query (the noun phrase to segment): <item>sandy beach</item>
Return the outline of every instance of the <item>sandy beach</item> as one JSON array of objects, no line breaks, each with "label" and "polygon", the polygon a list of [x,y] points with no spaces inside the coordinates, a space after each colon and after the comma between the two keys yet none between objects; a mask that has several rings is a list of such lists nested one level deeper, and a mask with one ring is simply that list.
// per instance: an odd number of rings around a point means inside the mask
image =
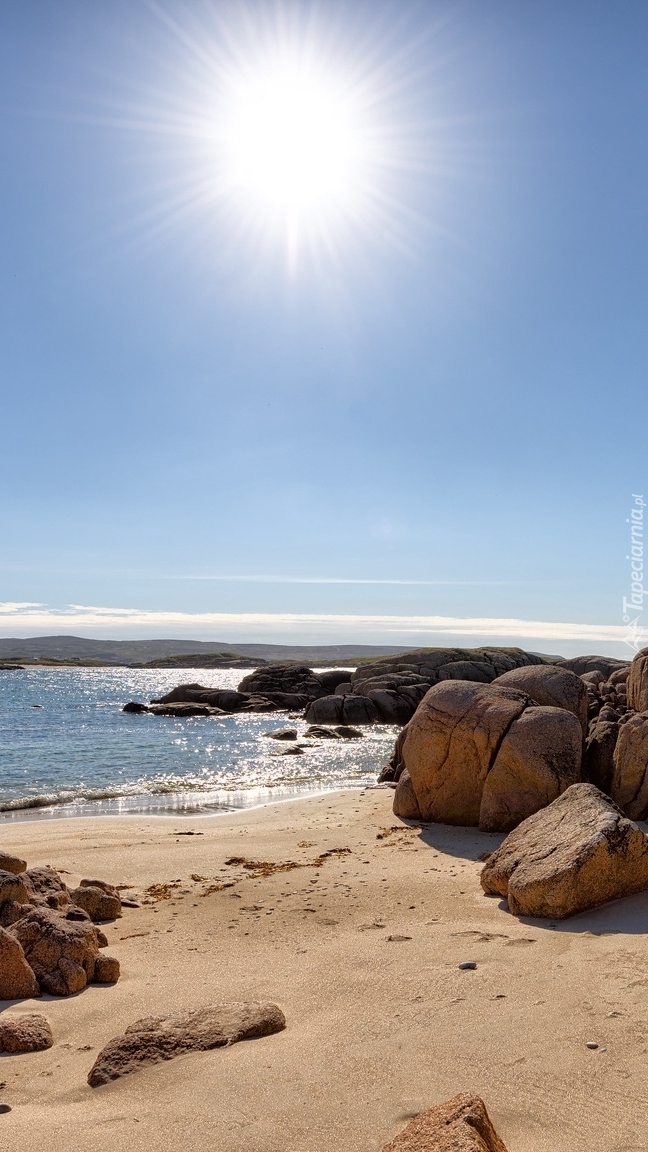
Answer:
[{"label": "sandy beach", "polygon": [[[33,1010],[44,1012],[53,1027],[54,1047],[42,1053],[0,1057],[0,1097],[13,1107],[0,1121],[0,1144],[7,1152],[83,1150],[190,1149],[226,1152],[376,1152],[416,1113],[463,1091],[480,1093],[510,1152],[636,1152],[647,1147],[648,959],[644,934],[648,918],[648,892],[558,924],[516,919],[479,888],[480,855],[499,844],[502,837],[439,825],[409,826],[392,816],[390,788],[332,793],[216,817],[35,820],[2,826],[2,847],[27,857],[29,865],[51,863],[71,886],[87,876],[134,887],[126,893],[148,901],[105,927],[111,953],[121,961],[122,977],[114,987],[93,985],[74,997],[0,1004],[9,1017]],[[95,1090],[87,1086],[86,1076],[101,1046],[139,1017],[181,1008],[251,999],[276,1001],[285,1013],[288,1028],[280,1034],[151,1066]],[[475,971],[457,968],[465,959],[478,962]],[[282,871],[267,865],[298,864]]]}]

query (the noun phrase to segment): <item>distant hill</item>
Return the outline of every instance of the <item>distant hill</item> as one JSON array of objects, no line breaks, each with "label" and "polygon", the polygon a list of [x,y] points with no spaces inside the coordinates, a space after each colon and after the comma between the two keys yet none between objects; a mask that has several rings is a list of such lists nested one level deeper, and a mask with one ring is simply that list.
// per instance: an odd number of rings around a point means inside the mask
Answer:
[{"label": "distant hill", "polygon": [[120,641],[100,640],[65,635],[25,638],[0,638],[0,661],[71,663],[76,664],[125,666],[163,661],[165,666],[172,665],[171,657],[183,658],[176,666],[187,666],[189,657],[196,656],[194,666],[201,666],[200,656],[207,658],[205,666],[213,667],[218,663],[224,664],[229,656],[232,660],[297,661],[307,663],[350,663],[382,656],[399,654],[408,650],[405,646],[357,645],[325,645],[321,646],[268,644],[242,644],[232,645],[221,642],[206,642],[179,639],[127,640]]}]

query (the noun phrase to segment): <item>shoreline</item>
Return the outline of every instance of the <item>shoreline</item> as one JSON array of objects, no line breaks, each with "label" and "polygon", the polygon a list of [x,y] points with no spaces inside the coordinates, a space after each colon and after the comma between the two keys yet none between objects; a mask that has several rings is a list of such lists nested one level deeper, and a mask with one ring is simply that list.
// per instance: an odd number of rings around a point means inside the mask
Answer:
[{"label": "shoreline", "polygon": [[[557,924],[518,919],[480,889],[481,857],[502,839],[473,829],[406,823],[391,814],[392,789],[345,789],[223,814],[210,820],[189,816],[27,821],[4,825],[1,845],[34,865],[50,863],[72,888],[86,875],[131,886],[127,894],[147,901],[105,926],[110,953],[121,962],[121,979],[112,987],[93,985],[74,997],[0,1003],[8,1019],[34,1010],[48,1016],[55,1042],[49,1051],[2,1058],[3,1097],[13,1109],[0,1119],[6,1152],[41,1152],[44,1131],[52,1152],[78,1146],[89,1152],[132,1152],[133,1146],[175,1152],[180,1147],[223,1152],[378,1152],[415,1113],[467,1090],[481,1095],[509,1152],[609,1152],[611,1147],[646,1148],[643,1124],[646,1102],[645,990],[648,974],[645,940],[648,894],[641,894]],[[174,1010],[248,1000],[273,1001],[286,1014],[286,1031],[225,1049],[188,1054],[91,1090],[85,1080],[100,1048],[138,1018]],[[466,959],[478,963],[472,972],[457,968]]]},{"label": "shoreline", "polygon": [[[172,810],[154,811],[147,808],[134,808],[130,811],[114,812],[79,812],[65,811],[66,803],[55,806],[29,806],[0,812],[0,827],[27,823],[77,819],[81,820],[128,819],[138,818],[155,819],[207,819],[248,812],[278,804],[292,803],[329,794],[387,788],[387,785],[353,783],[345,786],[337,782],[329,787],[295,789],[292,795],[262,799],[250,804],[241,804],[201,811],[184,811],[176,812]],[[236,795],[245,793],[244,789],[231,791]],[[135,801],[143,793],[132,797]],[[261,789],[249,789],[252,793]],[[97,804],[104,802],[98,799]]]}]

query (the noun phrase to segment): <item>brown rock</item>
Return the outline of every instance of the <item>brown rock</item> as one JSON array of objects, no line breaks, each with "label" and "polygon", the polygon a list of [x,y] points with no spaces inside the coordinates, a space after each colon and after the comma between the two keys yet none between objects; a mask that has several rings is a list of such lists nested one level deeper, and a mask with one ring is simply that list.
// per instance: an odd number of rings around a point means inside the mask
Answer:
[{"label": "brown rock", "polygon": [[42,1014],[31,1013],[12,1019],[0,1019],[0,1052],[13,1053],[25,1053],[49,1049],[53,1043],[53,1038],[51,1028],[46,1018]]},{"label": "brown rock", "polygon": [[402,751],[402,759],[409,772],[423,819],[452,825],[478,825],[483,788],[503,738],[513,722],[530,702],[527,695],[514,689],[465,681],[446,680],[432,687],[426,694],[409,723]]},{"label": "brown rock", "polygon": [[8,931],[0,927],[0,1000],[9,1000],[27,998],[40,995],[39,987],[34,973],[26,959],[23,949],[20,944]]},{"label": "brown rock", "polygon": [[95,959],[93,981],[96,983],[116,983],[120,975],[120,965],[118,960],[112,957],[99,954]]},{"label": "brown rock", "polygon": [[[504,737],[492,768],[485,780],[480,807],[479,828],[491,832],[508,832],[529,816],[547,806],[571,785],[581,779],[582,737],[581,723],[575,714],[560,707],[531,706],[515,719]],[[520,670],[524,672],[547,671],[552,669],[533,668]],[[564,676],[574,675],[565,671]]]},{"label": "brown rock", "polygon": [[648,648],[644,648],[636,655],[632,661],[626,683],[627,695],[627,706],[639,712],[648,711]]},{"label": "brown rock", "polygon": [[27,867],[27,862],[9,853],[0,852],[0,870],[17,874],[25,871]]},{"label": "brown rock", "polygon": [[414,820],[421,820],[421,814],[418,802],[409,773],[406,768],[401,774],[396,786],[393,804],[393,811],[395,815],[403,819]]},{"label": "brown rock", "polygon": [[521,668],[517,668],[503,674],[497,681],[497,685],[505,685],[527,693],[538,705],[563,708],[575,715],[581,724],[583,735],[587,734],[588,714],[587,689],[581,678],[568,669],[545,665],[538,665]]},{"label": "brown rock", "polygon": [[587,738],[583,760],[582,775],[584,780],[593,784],[605,793],[610,794],[611,790],[614,771],[614,755],[619,729],[618,722],[602,721],[594,725]]},{"label": "brown rock", "polygon": [[21,945],[42,989],[52,994],[65,996],[81,990],[94,978],[96,961],[99,951],[97,931],[89,920],[69,920],[58,912],[44,907],[37,907],[8,930]]},{"label": "brown rock", "polygon": [[631,715],[619,728],[619,733],[613,756],[613,772],[611,788],[611,796],[628,817],[635,820],[644,819],[648,813],[648,711]]},{"label": "brown rock", "polygon": [[93,922],[97,923],[115,919],[121,915],[121,901],[117,891],[110,892],[87,882],[83,882],[80,886],[70,892],[70,898],[75,905],[87,912]]},{"label": "brown rock", "polygon": [[508,899],[509,909],[513,914],[561,919],[648,888],[648,837],[620,811],[612,801],[591,784],[578,782],[546,808],[527,819],[508,835],[500,847],[490,856],[481,874],[481,885],[488,894],[499,894]]},{"label": "brown rock", "polygon": [[174,1013],[170,1015],[140,1019],[130,1026],[124,1034],[111,1040],[99,1054],[88,1076],[88,1085],[95,1087],[132,1072],[142,1065],[171,1059],[186,1052],[207,1050],[235,1043],[240,1040],[269,1035],[285,1028],[285,1017],[276,1005],[252,1003],[214,1006]]},{"label": "brown rock", "polygon": [[508,1152],[492,1125],[483,1100],[470,1094],[460,1094],[445,1103],[421,1113],[412,1120],[402,1132],[383,1148],[382,1152]]}]

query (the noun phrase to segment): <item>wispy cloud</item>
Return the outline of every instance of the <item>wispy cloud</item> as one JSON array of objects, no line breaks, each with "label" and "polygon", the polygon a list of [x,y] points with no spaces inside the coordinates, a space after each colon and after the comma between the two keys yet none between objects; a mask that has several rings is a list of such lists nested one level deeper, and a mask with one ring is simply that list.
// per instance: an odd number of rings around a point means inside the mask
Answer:
[{"label": "wispy cloud", "polygon": [[0,603],[0,635],[14,635],[18,631],[23,634],[79,633],[118,637],[151,636],[222,640],[289,642],[296,643],[328,642],[399,643],[446,643],[463,638],[503,643],[576,641],[622,645],[626,632],[625,626],[502,618],[387,615],[258,613],[196,613],[118,608],[76,604],[57,608],[35,603]]},{"label": "wispy cloud", "polygon": [[498,586],[504,584],[508,585],[519,582],[509,581],[471,581],[453,580],[384,579],[337,577],[312,577],[269,575],[207,575],[180,574],[163,576],[159,579],[170,581],[183,581],[296,585],[363,585],[396,586],[419,586],[423,587],[444,586]]}]

